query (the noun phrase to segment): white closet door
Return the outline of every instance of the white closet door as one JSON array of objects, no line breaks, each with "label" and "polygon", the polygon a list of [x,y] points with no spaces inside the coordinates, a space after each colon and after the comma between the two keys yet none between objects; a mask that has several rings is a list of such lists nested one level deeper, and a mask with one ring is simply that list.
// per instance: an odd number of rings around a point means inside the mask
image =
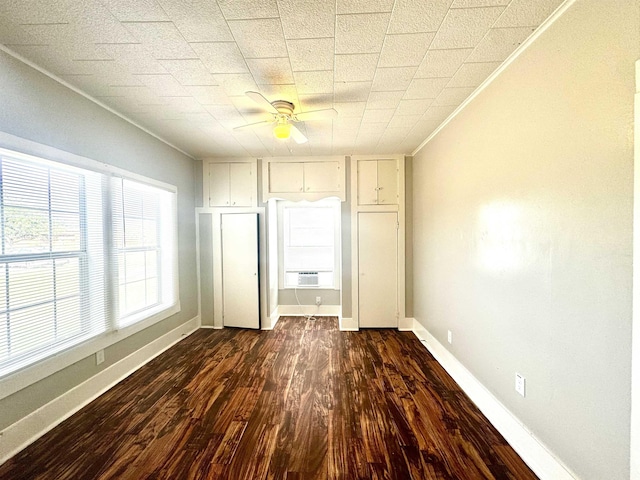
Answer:
[{"label": "white closet door", "polygon": [[223,301],[223,323],[225,327],[235,327],[260,329],[259,312],[258,239],[258,213],[240,213],[238,214],[221,214],[222,238],[222,279]]},{"label": "white closet door", "polygon": [[359,324],[360,328],[398,328],[398,306],[397,302],[398,280],[398,249],[397,212],[359,212],[358,217],[358,263],[359,279],[358,296]]}]

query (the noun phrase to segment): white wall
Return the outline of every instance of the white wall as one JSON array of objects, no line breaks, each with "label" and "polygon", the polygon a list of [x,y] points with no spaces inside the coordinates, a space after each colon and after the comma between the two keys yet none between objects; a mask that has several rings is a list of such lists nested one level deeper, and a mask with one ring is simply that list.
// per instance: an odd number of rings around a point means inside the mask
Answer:
[{"label": "white wall", "polygon": [[[634,61],[640,58],[640,11],[637,1],[578,0],[564,15],[416,155],[413,162],[414,316],[471,372],[581,479],[629,479],[632,247]],[[514,390],[514,374],[517,370],[527,378],[527,397],[522,399]],[[446,343],[447,329],[453,330],[453,345]]]},{"label": "white wall", "polygon": [[95,365],[93,355],[0,401],[0,430],[12,424],[122,359],[196,316],[197,312],[193,161],[184,155],[55,81],[0,51],[0,131],[102,162],[178,186],[179,246],[179,272],[181,312],[117,343],[105,350],[106,361],[99,366]]}]

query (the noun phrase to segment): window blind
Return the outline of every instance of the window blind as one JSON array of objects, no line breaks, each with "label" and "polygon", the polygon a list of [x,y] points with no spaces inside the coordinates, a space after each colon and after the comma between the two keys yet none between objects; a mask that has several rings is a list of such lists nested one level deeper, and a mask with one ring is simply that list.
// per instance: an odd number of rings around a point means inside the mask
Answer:
[{"label": "window blind", "polygon": [[292,206],[284,206],[283,211],[284,220],[283,229],[283,257],[284,287],[296,287],[299,281],[297,273],[307,271],[319,272],[319,287],[332,287],[338,284],[336,273],[339,268],[338,261],[339,242],[337,225],[340,217],[340,203],[327,200],[319,204]]},{"label": "window blind", "polygon": [[113,204],[114,262],[117,266],[118,276],[117,294],[118,326],[126,326],[140,320],[141,315],[146,316],[151,312],[164,309],[175,303],[174,279],[175,233],[173,193],[160,188],[121,178],[113,178],[112,183]]},{"label": "window blind", "polygon": [[2,154],[0,158],[0,336],[0,375],[13,371],[105,331],[107,327],[105,311],[103,206],[102,195],[102,174],[20,155]]},{"label": "window blind", "polygon": [[159,320],[177,305],[177,247],[176,194],[174,187],[150,180],[146,183],[110,171],[93,171],[0,148],[0,378],[106,332],[117,330],[148,319]]}]

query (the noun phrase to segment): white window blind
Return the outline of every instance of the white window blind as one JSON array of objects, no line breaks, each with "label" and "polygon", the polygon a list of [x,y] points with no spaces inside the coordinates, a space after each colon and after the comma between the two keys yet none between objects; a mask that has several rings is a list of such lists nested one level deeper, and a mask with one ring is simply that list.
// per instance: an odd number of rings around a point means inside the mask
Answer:
[{"label": "white window blind", "polygon": [[113,207],[114,250],[118,273],[118,326],[125,326],[136,322],[153,312],[161,310],[175,303],[173,259],[175,255],[174,193],[162,189],[122,178],[112,179]]},{"label": "white window blind", "polygon": [[96,173],[51,162],[0,152],[0,234],[2,239],[0,251],[0,376],[83,341],[106,330],[104,270],[104,243],[102,218],[102,175]]},{"label": "white window blind", "polygon": [[337,283],[336,274],[339,269],[339,255],[337,255],[339,248],[339,223],[340,203],[336,200],[335,202],[325,201],[321,204],[294,206],[284,206],[284,225],[283,260],[285,287],[298,287],[298,272],[319,272],[319,287],[334,287]]}]

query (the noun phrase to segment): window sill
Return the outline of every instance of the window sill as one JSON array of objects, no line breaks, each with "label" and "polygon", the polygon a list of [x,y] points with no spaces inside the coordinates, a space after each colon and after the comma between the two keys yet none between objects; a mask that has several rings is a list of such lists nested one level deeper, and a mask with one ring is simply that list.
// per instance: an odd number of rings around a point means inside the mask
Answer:
[{"label": "window sill", "polygon": [[140,322],[105,333],[92,338],[83,343],[76,345],[52,355],[38,362],[12,373],[0,379],[0,400],[13,394],[86,358],[98,351],[109,347],[143,330],[148,327],[180,312],[180,303],[179,302],[153,314]]},{"label": "window sill", "polygon": [[340,287],[330,286],[319,286],[307,285],[301,286],[303,285],[299,286],[295,286],[297,287],[290,286],[286,286],[279,289],[280,290],[304,290],[308,289],[317,290],[331,290],[340,291]]}]

